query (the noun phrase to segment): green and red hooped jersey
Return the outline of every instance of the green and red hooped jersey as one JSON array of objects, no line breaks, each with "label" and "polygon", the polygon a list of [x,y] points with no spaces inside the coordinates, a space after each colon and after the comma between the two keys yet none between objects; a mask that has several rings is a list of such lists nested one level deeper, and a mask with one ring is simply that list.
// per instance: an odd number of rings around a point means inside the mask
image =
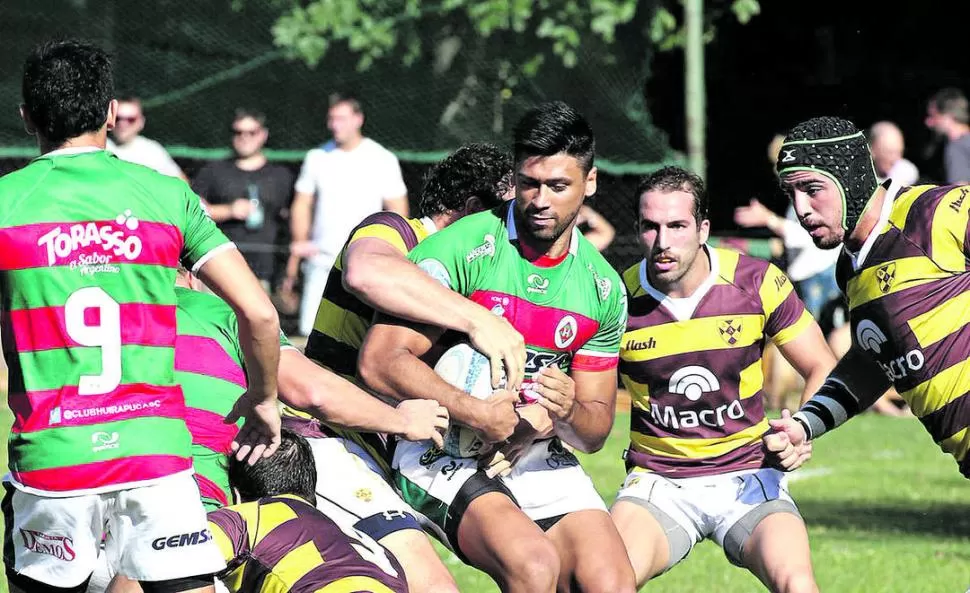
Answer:
[{"label": "green and red hooped jersey", "polygon": [[568,253],[563,260],[550,267],[537,266],[520,254],[513,204],[509,203],[490,211],[467,216],[423,241],[410,252],[408,257],[438,281],[507,319],[524,337],[527,349],[526,375],[521,394],[521,404],[533,403],[537,399],[531,387],[540,368],[555,365],[562,370],[601,371],[617,368],[620,342],[626,326],[626,299],[624,287],[617,273],[594,247],[574,228]]},{"label": "green and red hooped jersey", "polygon": [[4,356],[10,372],[8,401],[15,418],[9,441],[10,479],[18,488],[53,497],[120,490],[191,470],[190,436],[186,427],[184,395],[175,380],[176,302],[174,280],[179,263],[196,270],[214,255],[233,246],[202,211],[199,199],[184,182],[118,159],[102,150],[81,148],[51,152],[0,179],[0,303]]}]

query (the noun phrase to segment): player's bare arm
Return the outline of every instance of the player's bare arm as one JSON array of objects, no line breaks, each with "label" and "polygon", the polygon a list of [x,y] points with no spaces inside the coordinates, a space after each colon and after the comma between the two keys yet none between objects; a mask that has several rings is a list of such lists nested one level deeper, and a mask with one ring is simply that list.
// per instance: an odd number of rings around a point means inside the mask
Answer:
[{"label": "player's bare arm", "polygon": [[284,283],[284,288],[291,291],[298,274],[300,261],[302,256],[293,252],[292,246],[298,246],[308,241],[313,215],[314,194],[305,192],[296,192],[293,199],[290,210],[291,254],[287,262]]},{"label": "player's bare arm", "polygon": [[285,404],[310,414],[321,420],[347,429],[392,434],[408,440],[432,440],[439,446],[443,446],[442,435],[448,426],[448,410],[432,400],[407,400],[395,408],[374,397],[335,373],[317,365],[296,349],[287,348],[282,351],[280,357],[279,382],[280,398]]},{"label": "player's bare arm", "polygon": [[440,284],[411,262],[395,247],[386,241],[373,237],[364,237],[351,243],[346,252],[343,286],[374,308],[398,317],[467,334],[475,347],[489,358],[492,368],[493,387],[497,387],[503,364],[513,392],[519,389],[523,380],[526,354],[523,336],[503,317],[494,315],[485,308]]},{"label": "player's bare arm", "polygon": [[237,316],[240,342],[246,362],[248,391],[241,399],[232,413],[247,419],[232,445],[239,459],[248,457],[252,464],[261,456],[271,456],[280,444],[280,419],[277,407],[277,374],[279,362],[279,321],[277,312],[238,250],[228,249],[217,254],[195,271],[201,280],[232,307]]},{"label": "player's bare arm", "polygon": [[805,328],[803,332],[795,338],[778,346],[780,352],[804,380],[805,384],[801,400],[802,404],[806,403],[811,397],[818,390],[837,363],[837,359],[827,343],[818,324],[814,322]]},{"label": "player's bare arm", "polygon": [[[778,346],[780,352],[803,378],[805,382],[801,403],[805,404],[820,387],[837,362],[817,323],[812,322],[797,337]],[[784,431],[767,433],[763,439],[767,450],[775,459],[776,464],[782,469],[789,471],[801,466],[811,457],[811,442],[806,442],[798,446],[793,445]]]},{"label": "player's bare arm", "polygon": [[607,371],[573,371],[572,377],[553,367],[546,367],[539,372],[537,390],[542,397],[539,401],[550,413],[557,436],[575,448],[586,453],[596,452],[604,445],[612,427],[615,412],[617,381],[617,372],[615,368]]},{"label": "player's bare arm", "polygon": [[883,371],[858,345],[854,344],[826,379],[820,389],[801,408],[794,416],[768,421],[776,431],[784,431],[795,446],[799,445],[838,427],[854,416],[871,406],[892,385]]},{"label": "player's bare arm", "polygon": [[428,352],[441,333],[440,329],[427,326],[416,326],[379,318],[368,333],[360,351],[359,373],[367,386],[379,393],[399,400],[414,399],[433,399],[446,408],[452,420],[477,430],[488,442],[500,442],[511,436],[520,419],[514,408],[516,397],[511,391],[499,390],[487,400],[479,400],[452,386],[437,375],[434,370],[419,358]]}]

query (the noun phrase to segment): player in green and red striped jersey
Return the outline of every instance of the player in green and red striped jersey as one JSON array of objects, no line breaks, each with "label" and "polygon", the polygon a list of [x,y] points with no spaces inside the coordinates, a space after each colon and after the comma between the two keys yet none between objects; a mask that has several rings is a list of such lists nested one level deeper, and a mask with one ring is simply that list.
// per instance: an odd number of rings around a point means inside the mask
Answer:
[{"label": "player in green and red striped jersey", "polygon": [[276,370],[279,355],[277,314],[238,252],[202,212],[199,199],[184,183],[119,160],[103,150],[117,111],[110,58],[99,48],[74,41],[45,43],[32,52],[24,66],[22,114],[27,130],[37,136],[42,156],[0,180],[0,303],[4,354],[10,370],[9,405],[15,416],[9,445],[10,473],[5,479],[6,568],[12,591],[83,590],[96,562],[101,537],[107,526],[107,555],[118,572],[143,583],[145,590],[212,591],[212,574],[224,564],[217,548],[210,543],[204,511],[194,479],[183,395],[173,375],[176,326],[174,275],[180,262],[193,269],[237,311],[246,355],[250,389],[235,410],[248,418],[238,438],[240,456],[270,454],[279,443],[279,418],[276,409]]},{"label": "player in green and red striped jersey", "polygon": [[[596,192],[593,133],[587,121],[569,105],[547,102],[527,113],[515,128],[515,201],[492,210],[467,216],[423,241],[409,253],[409,259],[451,289],[505,317],[524,337],[527,353],[525,380],[517,397],[503,390],[483,402],[446,383],[421,359],[442,335],[436,328],[380,318],[367,335],[360,354],[359,374],[376,392],[396,398],[433,398],[447,407],[453,419],[476,430],[514,464],[509,475],[495,480],[479,467],[479,459],[451,457],[428,443],[398,443],[392,463],[404,500],[435,523],[444,540],[469,563],[489,573],[507,592],[547,592],[574,589],[634,593],[634,575],[620,538],[590,480],[564,442],[589,453],[602,447],[612,427],[616,396],[618,352],[626,318],[625,293],[618,274],[576,228],[576,218],[585,198]],[[520,418],[491,413],[511,406],[514,396]]]}]

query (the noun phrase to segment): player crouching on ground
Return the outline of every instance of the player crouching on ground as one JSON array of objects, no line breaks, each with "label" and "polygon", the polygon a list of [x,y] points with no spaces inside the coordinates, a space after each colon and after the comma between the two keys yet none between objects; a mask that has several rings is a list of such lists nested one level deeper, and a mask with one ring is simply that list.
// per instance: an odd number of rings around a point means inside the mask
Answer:
[{"label": "player crouching on ground", "polygon": [[252,465],[231,459],[229,466],[230,483],[241,503],[209,513],[209,528],[227,563],[227,569],[218,575],[226,586],[235,593],[267,593],[271,592],[310,593],[322,591],[367,591],[373,593],[408,593],[403,571],[391,554],[368,536],[354,529],[352,525],[327,516],[315,508],[316,471],[312,453],[305,439],[284,429],[281,444],[275,456]]},{"label": "player crouching on ground", "polygon": [[[795,293],[791,283],[781,271],[766,261],[705,245],[709,235],[708,202],[702,179],[685,170],[671,166],[642,179],[637,189],[639,236],[646,257],[623,274],[629,297],[627,330],[621,345],[620,375],[632,396],[631,445],[625,458],[630,472],[611,511],[624,540],[640,586],[684,559],[695,545],[707,537],[717,542],[733,564],[749,569],[774,592],[816,592],[806,528],[788,492],[785,474],[770,465],[780,455],[782,467],[796,463],[808,452],[792,447],[784,435],[771,435],[764,411],[762,359],[765,342],[770,339],[806,381],[805,398],[814,391],[836,362],[818,326]],[[762,439],[776,454],[766,457]]]}]

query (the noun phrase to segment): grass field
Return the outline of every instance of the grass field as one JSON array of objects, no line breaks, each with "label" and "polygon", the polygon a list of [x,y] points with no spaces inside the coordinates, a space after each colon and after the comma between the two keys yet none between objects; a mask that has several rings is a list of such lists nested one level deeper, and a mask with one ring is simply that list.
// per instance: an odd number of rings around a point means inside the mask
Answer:
[{"label": "grass field", "polygon": [[[964,593],[970,585],[970,484],[959,475],[952,459],[941,454],[916,420],[866,415],[816,443],[815,457],[805,469],[795,473],[791,490],[809,526],[815,570],[821,591],[843,593]],[[729,564],[718,547],[706,542],[697,547],[683,564],[645,587],[644,591],[691,593],[726,591],[737,593],[764,591],[757,579]],[[606,449],[582,460],[604,498],[610,502],[624,475],[620,455],[626,443],[627,417],[621,414]],[[443,550],[448,565],[453,571],[463,592],[482,593],[498,591],[487,576],[463,565]],[[9,414],[4,411],[0,426],[9,428]],[[0,591],[6,593],[5,585],[0,578]]]}]

